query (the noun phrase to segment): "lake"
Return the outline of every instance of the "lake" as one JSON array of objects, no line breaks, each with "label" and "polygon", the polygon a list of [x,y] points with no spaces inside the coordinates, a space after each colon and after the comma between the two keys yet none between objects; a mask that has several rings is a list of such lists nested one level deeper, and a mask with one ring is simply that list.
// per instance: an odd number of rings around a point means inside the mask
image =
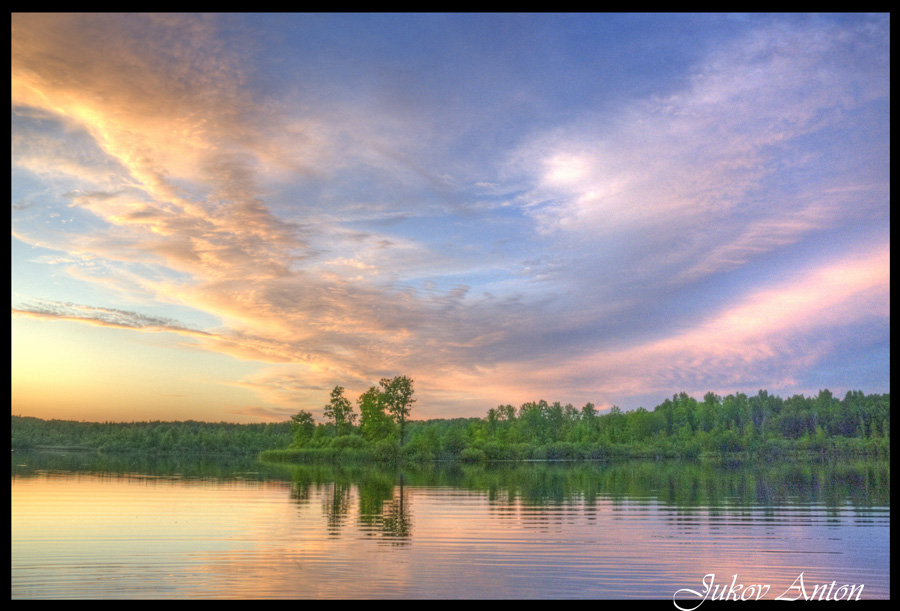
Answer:
[{"label": "lake", "polygon": [[12,599],[74,598],[352,598],[357,599],[434,598],[578,598],[615,599],[634,598],[677,599],[679,609],[695,609],[705,598],[890,598],[890,461],[849,460],[818,463],[730,464],[714,461],[632,461],[616,463],[539,463],[494,467],[464,465],[397,470],[362,467],[271,465],[248,459],[152,459],[79,453],[14,452],[12,456]]}]

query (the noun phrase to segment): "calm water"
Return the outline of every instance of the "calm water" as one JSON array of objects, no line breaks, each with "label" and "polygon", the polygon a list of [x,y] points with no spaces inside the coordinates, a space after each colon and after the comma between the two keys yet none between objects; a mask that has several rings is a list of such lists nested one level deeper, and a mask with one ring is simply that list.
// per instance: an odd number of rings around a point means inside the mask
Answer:
[{"label": "calm water", "polygon": [[[801,597],[800,578],[808,595],[825,583],[833,598],[843,586],[863,586],[861,598],[890,598],[890,463],[735,465],[669,462],[633,462],[609,465],[535,464],[504,468],[464,467],[396,472],[368,468],[286,467],[260,465],[254,461],[204,462],[136,462],[93,455],[12,454],[12,598],[659,598],[671,600],[676,590],[704,591],[704,576],[726,591],[734,584],[769,586],[766,597]],[[687,593],[678,604],[691,609],[701,600]]]}]

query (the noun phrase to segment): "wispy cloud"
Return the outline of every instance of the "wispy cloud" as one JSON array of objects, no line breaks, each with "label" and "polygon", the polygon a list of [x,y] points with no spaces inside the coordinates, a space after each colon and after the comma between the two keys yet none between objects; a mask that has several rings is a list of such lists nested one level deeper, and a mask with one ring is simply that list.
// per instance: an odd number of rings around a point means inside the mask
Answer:
[{"label": "wispy cloud", "polygon": [[[367,82],[366,95],[344,96],[347,81],[327,87],[330,64],[293,70],[309,80],[266,91],[252,28],[222,28],[224,16],[14,15],[12,39],[13,164],[16,171],[41,185],[41,192],[15,199],[13,235],[22,242],[61,253],[38,262],[130,303],[191,308],[218,322],[202,330],[135,311],[31,298],[16,305],[14,314],[190,336],[195,346],[264,364],[257,375],[230,382],[253,390],[277,411],[312,401],[335,382],[360,391],[385,374],[408,373],[442,406],[472,405],[540,391],[625,395],[737,379],[739,371],[772,371],[783,358],[800,377],[802,356],[787,340],[872,315],[882,318],[889,264],[884,230],[871,231],[876,250],[855,259],[805,254],[801,264],[779,255],[849,226],[860,232],[889,221],[889,181],[871,161],[889,150],[889,137],[847,155],[834,146],[847,128],[862,134],[889,112],[889,24],[881,20],[763,22],[732,40],[717,44],[657,94],[632,97],[627,105],[569,110],[558,120],[489,127],[504,99],[531,100],[506,77],[503,90],[489,91],[496,107],[472,116],[473,89],[443,104],[416,104],[402,84],[430,74],[422,67],[371,72],[397,78]],[[738,271],[744,274],[741,286],[703,285]],[[443,101],[451,86],[421,92],[423,99]]]},{"label": "wispy cloud", "polygon": [[[626,397],[662,397],[682,389],[698,395],[712,389],[720,392],[753,391],[753,385],[782,389],[786,392],[816,392],[803,384],[804,375],[832,353],[843,338],[840,329],[852,329],[858,334],[862,325],[890,320],[890,246],[885,244],[808,269],[782,283],[755,290],[715,312],[693,321],[689,327],[653,337],[632,339],[550,359],[539,349],[515,362],[501,363],[481,388],[488,394],[511,397],[521,401],[558,396],[560,388],[568,389],[571,400],[592,401],[608,406]],[[527,386],[518,382],[527,378]]]},{"label": "wispy cloud", "polygon": [[78,304],[46,301],[39,301],[26,303],[12,309],[13,315],[28,316],[38,318],[75,321],[104,326],[143,331],[160,332],[172,332],[184,335],[203,337],[212,337],[210,333],[186,326],[173,319],[147,315],[131,311]]},{"label": "wispy cloud", "polygon": [[[616,115],[588,114],[574,124],[541,135],[515,155],[517,165],[536,180],[522,199],[548,236],[560,231],[580,237],[579,246],[594,250],[598,256],[608,255],[604,242],[638,241],[651,269],[665,269],[668,276],[683,282],[743,265],[756,257],[862,214],[881,213],[886,184],[883,178],[868,184],[857,183],[836,160],[844,158],[842,151],[823,149],[832,142],[818,139],[847,120],[848,112],[889,95],[888,71],[869,65],[873,58],[854,52],[859,46],[873,45],[888,34],[862,25],[839,32],[779,25],[755,30],[722,48],[694,69],[685,87],[666,96],[636,101]],[[821,165],[837,170],[838,186],[827,179],[798,183],[803,173],[816,175]],[[853,187],[854,192],[841,198],[838,187]]]}]

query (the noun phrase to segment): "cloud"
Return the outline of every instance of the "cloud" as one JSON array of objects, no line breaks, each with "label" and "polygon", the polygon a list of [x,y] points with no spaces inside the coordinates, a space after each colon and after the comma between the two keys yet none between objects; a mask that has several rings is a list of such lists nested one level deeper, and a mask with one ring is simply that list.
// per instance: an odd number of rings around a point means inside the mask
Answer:
[{"label": "cloud", "polygon": [[249,406],[244,408],[226,410],[226,413],[245,417],[249,417],[255,420],[260,420],[274,422],[285,422],[299,410],[293,409],[283,409],[254,406]]},{"label": "cloud", "polygon": [[[676,85],[618,108],[566,113],[564,125],[524,127],[516,149],[470,147],[460,162],[446,152],[462,145],[423,106],[410,117],[399,102],[378,104],[312,91],[275,100],[258,93],[253,53],[224,37],[223,16],[13,15],[13,168],[50,180],[41,198],[18,199],[13,234],[26,243],[55,249],[68,274],[118,296],[202,310],[220,324],[203,330],[125,310],[32,299],[13,313],[191,336],[195,346],[266,364],[257,375],[235,382],[278,406],[304,406],[336,383],[360,392],[383,375],[410,374],[444,409],[543,391],[557,393],[570,384],[582,393],[639,393],[689,380],[735,379],[733,372],[802,357],[779,338],[808,334],[808,319],[828,328],[873,307],[868,291],[883,299],[885,251],[863,258],[858,278],[851,263],[822,268],[845,284],[811,271],[798,293],[779,283],[790,263],[776,269],[757,267],[766,256],[820,237],[846,223],[886,216],[889,178],[855,173],[833,145],[841,126],[856,119],[860,109],[889,101],[889,58],[872,51],[886,45],[886,26],[764,26],[713,50]],[[727,288],[719,300],[684,297],[706,280],[737,271],[750,269],[751,285]],[[309,108],[317,94],[329,99],[328,108]],[[866,167],[870,153],[864,149],[853,163]],[[49,220],[63,213],[76,227]]]},{"label": "cloud", "polygon": [[69,303],[54,302],[46,300],[26,303],[16,308],[12,308],[12,314],[38,318],[77,321],[104,326],[143,331],[162,332],[172,332],[184,335],[199,337],[211,337],[210,333],[188,327],[171,318],[151,316],[131,311]]},{"label": "cloud", "polygon": [[819,139],[854,119],[852,113],[873,101],[889,99],[889,71],[873,68],[871,56],[860,53],[858,48],[883,43],[888,32],[862,23],[843,29],[790,26],[759,27],[712,53],[692,71],[685,86],[664,96],[636,100],[616,114],[586,114],[576,123],[541,134],[516,153],[514,162],[526,176],[534,176],[533,188],[519,198],[548,236],[578,239],[579,246],[627,239],[641,242],[646,257],[656,259],[650,266],[684,281],[739,267],[761,254],[792,244],[823,228],[833,227],[880,204],[886,183],[852,184],[857,191],[852,198],[836,196],[835,185],[821,178],[803,193],[792,192],[798,175],[828,163],[844,182],[843,152],[819,147]]},{"label": "cloud", "polygon": [[690,386],[689,391],[701,393],[715,387],[744,387],[756,380],[770,384],[794,382],[835,349],[835,329],[858,329],[860,325],[888,321],[890,317],[890,245],[884,244],[871,249],[849,254],[813,267],[782,283],[755,290],[682,331],[626,345],[610,347],[564,360],[560,366],[549,366],[539,372],[541,380],[563,387],[588,389],[604,396],[635,396],[655,392],[664,394]]}]

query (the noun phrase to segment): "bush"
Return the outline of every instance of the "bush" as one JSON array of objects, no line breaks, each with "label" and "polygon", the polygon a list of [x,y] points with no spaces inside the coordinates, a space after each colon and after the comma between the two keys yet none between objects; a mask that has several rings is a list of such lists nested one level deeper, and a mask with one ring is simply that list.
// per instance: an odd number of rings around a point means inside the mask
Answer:
[{"label": "bush", "polygon": [[530,458],[531,447],[527,443],[522,442],[509,445],[509,449],[510,459],[520,461]]},{"label": "bush", "polygon": [[387,439],[376,442],[374,449],[374,457],[377,462],[395,463],[399,462],[401,454],[399,443],[394,439]]},{"label": "bush", "polygon": [[461,451],[459,456],[461,461],[468,462],[482,462],[486,461],[486,454],[480,449],[471,447],[467,447]]},{"label": "bush", "polygon": [[487,461],[499,461],[508,459],[508,454],[505,450],[499,443],[493,441],[489,441],[482,444],[481,449]]},{"label": "bush", "polygon": [[572,460],[579,459],[584,457],[579,448],[574,442],[558,441],[548,445],[546,455],[547,459],[554,460]]},{"label": "bush", "polygon": [[345,435],[334,438],[331,444],[331,447],[339,450],[346,449],[360,449],[367,448],[370,444],[364,439],[357,435]]}]

